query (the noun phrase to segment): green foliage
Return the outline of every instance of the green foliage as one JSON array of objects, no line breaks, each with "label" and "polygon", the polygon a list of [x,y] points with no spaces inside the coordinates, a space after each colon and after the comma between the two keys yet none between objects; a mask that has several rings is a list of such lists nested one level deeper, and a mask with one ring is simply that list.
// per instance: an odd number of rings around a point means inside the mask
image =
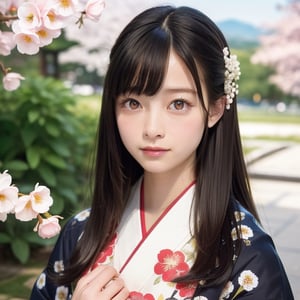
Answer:
[{"label": "green foliage", "polygon": [[276,124],[280,127],[280,124],[291,124],[300,125],[300,121],[299,114],[281,113],[274,111],[270,111],[270,110],[266,108],[266,109],[261,108],[257,109],[253,108],[254,109],[241,110],[238,112],[239,116],[239,121],[242,122],[261,123],[265,123]]},{"label": "green foliage", "polygon": [[[49,78],[28,78],[23,82],[21,88],[13,92],[0,91],[0,171],[8,170],[13,177],[13,181],[22,193],[30,193],[37,182],[50,188],[54,203],[51,209],[51,214],[59,214],[67,218],[79,207],[79,200],[86,198],[86,189],[85,185],[88,171],[89,146],[94,138],[96,123],[95,116],[82,111],[76,112],[76,105],[77,101],[73,94],[59,82]],[[0,224],[0,244],[9,244],[13,255],[22,263],[26,262],[30,255],[30,249],[35,245],[45,245],[53,243],[55,239],[45,240],[36,237],[36,233],[31,232],[36,222],[22,222],[15,220],[13,215],[9,215],[7,222]]]},{"label": "green foliage", "polygon": [[[6,56],[1,56],[1,60],[4,64],[6,68],[7,67],[11,68],[11,71],[23,74],[26,74],[26,78],[28,78],[32,76],[38,76],[40,73],[40,55],[39,53],[34,55],[26,55],[19,53],[16,47],[12,50],[12,51],[10,55]],[[1,101],[2,96],[0,100]]]},{"label": "green foliage", "polygon": [[16,275],[6,279],[7,280],[1,280],[0,283],[0,287],[1,295],[8,295],[11,297],[3,298],[0,299],[12,299],[16,298],[21,300],[22,299],[29,299],[31,293],[31,289],[28,285],[28,280],[31,280],[33,276],[38,276],[35,274],[19,274],[18,276]]},{"label": "green foliage", "polygon": [[233,54],[237,54],[241,67],[241,76],[239,82],[239,97],[240,99],[244,98],[249,100],[253,99],[254,95],[260,95],[261,99],[267,99],[271,102],[280,99],[281,101],[284,95],[274,84],[270,83],[269,78],[275,72],[270,68],[262,65],[256,64],[251,64],[251,57],[254,53],[254,49],[249,48],[245,49],[233,50]]}]

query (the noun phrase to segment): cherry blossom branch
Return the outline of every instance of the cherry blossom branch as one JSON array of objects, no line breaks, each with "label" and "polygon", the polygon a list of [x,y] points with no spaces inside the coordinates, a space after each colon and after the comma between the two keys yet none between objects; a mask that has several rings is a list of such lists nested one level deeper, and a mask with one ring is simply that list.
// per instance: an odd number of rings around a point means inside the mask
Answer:
[{"label": "cherry blossom branch", "polygon": [[0,68],[3,74],[6,75],[9,70],[9,68],[5,68],[4,64],[2,64],[4,63],[0,61]]},{"label": "cherry blossom branch", "polygon": [[[6,23],[10,31],[0,31],[0,55],[10,55],[12,49],[16,46],[19,53],[23,54],[32,55],[37,54],[41,47],[51,44],[54,39],[60,36],[62,30],[68,23],[69,19],[75,15],[78,18],[76,23],[79,27],[83,26],[85,19],[95,21],[99,21],[100,17],[105,6],[105,0],[86,0],[86,2],[79,2],[74,0],[64,1],[57,1],[54,6],[52,0],[46,0],[42,1],[36,0],[30,0],[26,1],[19,0],[19,7],[12,6],[14,3],[10,0],[1,0],[0,9],[0,23]],[[5,68],[2,63],[3,85],[6,90],[12,91],[20,86],[20,81],[25,78],[17,73],[10,74],[11,68]],[[12,11],[17,14],[11,14]]]},{"label": "cherry blossom branch", "polygon": [[0,13],[0,22],[6,22],[13,21],[18,19],[18,17],[14,15],[4,15]]},{"label": "cherry blossom branch", "polygon": [[59,224],[59,219],[64,219],[60,216],[53,216],[48,212],[53,203],[53,199],[50,194],[50,189],[43,185],[36,184],[34,190],[28,194],[20,193],[18,189],[15,185],[12,185],[12,177],[6,170],[2,173],[0,173],[0,198],[1,202],[0,211],[0,221],[5,222],[7,219],[8,214],[14,214],[16,219],[23,221],[30,221],[36,218],[38,220],[36,225],[32,231],[38,232],[38,235],[43,238],[51,238],[59,234],[61,228]]}]

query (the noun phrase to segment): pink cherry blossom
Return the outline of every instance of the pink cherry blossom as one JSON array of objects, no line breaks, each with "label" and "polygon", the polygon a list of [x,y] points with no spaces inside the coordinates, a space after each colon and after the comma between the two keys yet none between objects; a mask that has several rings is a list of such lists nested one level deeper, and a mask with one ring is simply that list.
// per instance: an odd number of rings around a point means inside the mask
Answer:
[{"label": "pink cherry blossom", "polygon": [[16,90],[20,85],[20,81],[26,79],[18,73],[12,72],[8,72],[3,78],[3,86],[5,90],[10,91]]},{"label": "pink cherry blossom", "polygon": [[36,4],[32,2],[24,2],[18,9],[18,15],[20,27],[24,29],[33,29],[37,27],[41,26],[41,20],[40,11]]},{"label": "pink cherry blossom", "polygon": [[51,238],[60,233],[61,227],[59,224],[59,220],[57,220],[61,218],[60,216],[52,216],[50,217],[45,219],[40,217],[37,225],[34,229],[35,233],[37,231],[39,236],[42,238]]},{"label": "pink cherry blossom", "polygon": [[50,195],[50,190],[45,186],[39,186],[39,184],[36,184],[35,189],[28,195],[21,196],[18,200],[15,207],[15,214],[16,218],[22,221],[28,221],[33,219],[37,217],[41,213],[46,213],[50,207],[53,203],[53,199]]},{"label": "pink cherry blossom", "polygon": [[6,170],[5,172],[1,173],[0,174],[0,219],[1,221],[5,221],[8,213],[13,212],[15,203],[18,198],[18,188],[14,186],[11,186],[12,179],[11,175],[9,175]]},{"label": "pink cherry blossom", "polygon": [[75,12],[76,14],[76,9],[75,2],[74,0],[56,0],[56,9],[58,14],[62,16],[67,17],[72,16]]},{"label": "pink cherry blossom", "polygon": [[45,186],[41,186],[37,183],[34,190],[28,195],[31,197],[32,205],[33,209],[38,213],[44,213],[48,211],[50,206],[53,204],[53,199],[50,194],[50,189]]},{"label": "pink cherry blossom", "polygon": [[[0,29],[0,55],[10,55],[12,49],[16,46],[19,53],[24,54],[33,55],[38,53],[41,47],[48,45],[61,34],[61,30],[74,21],[74,15],[77,20],[76,24],[80,27],[83,23],[84,18],[90,19],[94,21],[98,21],[105,6],[105,0],[15,0],[0,1],[0,11],[8,28],[13,32],[2,32]],[[14,86],[5,88],[8,90],[15,90],[21,83],[15,78],[11,77],[14,81]],[[0,61],[1,69],[5,76],[9,69]],[[6,79],[11,79],[10,75]]]},{"label": "pink cherry blossom", "polygon": [[52,42],[54,38],[56,38],[61,34],[61,30],[50,30],[45,27],[40,27],[36,32],[36,33],[39,37],[40,47],[42,47],[48,45]]},{"label": "pink cherry blossom", "polygon": [[15,218],[21,221],[29,221],[34,219],[37,218],[38,214],[34,209],[33,211],[31,199],[30,195],[26,195],[19,197],[19,198],[16,203],[15,208]]},{"label": "pink cherry blossom", "polygon": [[0,213],[0,221],[5,222],[7,219],[7,213]]},{"label": "pink cherry blossom", "polygon": [[299,25],[300,1],[287,1],[288,3],[282,7],[282,16],[277,22],[268,24],[265,31],[267,33],[260,38],[260,46],[251,58],[252,63],[258,64],[257,63],[269,66],[275,71],[269,78],[271,82],[278,86],[283,92],[290,95],[299,97],[300,93],[300,74],[299,67],[300,63],[299,46]]},{"label": "pink cherry blossom", "polygon": [[7,170],[2,173],[0,173],[0,191],[3,188],[5,188],[11,185],[12,181],[12,179],[11,175],[6,172],[8,172]]},{"label": "pink cherry blossom", "polygon": [[5,56],[10,55],[11,51],[15,46],[16,44],[14,40],[14,35],[12,32],[0,31],[0,55],[1,55]]},{"label": "pink cherry blossom", "polygon": [[105,1],[101,0],[88,0],[88,1],[85,7],[85,14],[88,19],[95,21],[99,21],[101,15],[103,10],[105,7]]},{"label": "pink cherry blossom", "polygon": [[40,42],[39,36],[35,33],[28,31],[29,32],[24,32],[16,33],[15,38],[17,44],[17,48],[20,53],[23,54],[33,55],[38,53],[39,52]]},{"label": "pink cherry blossom", "polygon": [[44,26],[51,30],[57,30],[62,28],[65,27],[65,18],[62,16],[57,14],[57,13],[54,9],[50,7],[51,8],[45,8],[42,12],[43,27]]},{"label": "pink cherry blossom", "polygon": [[0,11],[2,14],[6,14],[8,12],[12,11],[17,10],[17,9],[24,0],[7,0],[3,1],[0,1]]}]

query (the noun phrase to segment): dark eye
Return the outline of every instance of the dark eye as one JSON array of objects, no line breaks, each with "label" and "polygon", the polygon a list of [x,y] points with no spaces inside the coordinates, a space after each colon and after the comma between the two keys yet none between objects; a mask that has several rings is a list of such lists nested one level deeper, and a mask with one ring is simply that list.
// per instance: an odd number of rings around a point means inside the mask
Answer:
[{"label": "dark eye", "polygon": [[174,100],[170,105],[170,109],[175,110],[183,110],[185,109],[187,104],[184,100],[180,99],[176,99],[178,100]]},{"label": "dark eye", "polygon": [[138,109],[140,107],[140,103],[137,100],[133,99],[127,99],[124,103],[124,105],[127,109],[134,110]]}]

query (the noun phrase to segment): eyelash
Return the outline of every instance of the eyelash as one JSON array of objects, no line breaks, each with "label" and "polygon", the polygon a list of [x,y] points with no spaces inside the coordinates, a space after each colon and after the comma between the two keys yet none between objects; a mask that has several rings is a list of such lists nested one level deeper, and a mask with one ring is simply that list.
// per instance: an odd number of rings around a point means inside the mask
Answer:
[{"label": "eyelash", "polygon": [[[168,105],[168,109],[174,111],[184,111],[188,109],[191,105],[189,102],[183,99],[175,99]],[[121,107],[123,107],[129,110],[135,110],[141,107],[141,105],[139,101],[133,98],[126,98],[121,101]],[[181,108],[176,108],[176,104],[177,106],[179,104],[183,107]],[[134,108],[131,107],[132,103],[133,104],[137,106]]]},{"label": "eyelash", "polygon": [[[138,100],[132,98],[128,98],[121,101],[121,106],[127,109],[134,110],[140,107],[141,105]],[[130,106],[133,102],[136,105],[138,106],[135,108],[131,108]]]},{"label": "eyelash", "polygon": [[[176,111],[180,111],[188,109],[189,106],[191,106],[186,100],[182,99],[175,99],[177,100],[173,100],[169,106],[169,108],[173,109],[172,110],[174,109]],[[175,106],[178,104],[182,105],[184,106],[180,109],[176,109],[176,107]],[[174,108],[170,108],[173,106]]]}]

